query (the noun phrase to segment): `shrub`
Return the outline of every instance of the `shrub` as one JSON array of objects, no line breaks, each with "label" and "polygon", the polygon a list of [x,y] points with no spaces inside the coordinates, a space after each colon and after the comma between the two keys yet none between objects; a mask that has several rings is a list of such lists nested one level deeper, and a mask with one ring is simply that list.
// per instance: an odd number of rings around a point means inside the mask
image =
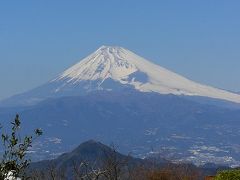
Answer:
[{"label": "shrub", "polygon": [[226,170],[218,172],[217,177],[216,175],[215,180],[240,180],[240,170]]},{"label": "shrub", "polygon": [[1,133],[1,138],[3,145],[4,151],[3,155],[0,159],[0,179],[5,179],[9,174],[9,172],[13,173],[14,178],[15,177],[20,177],[24,179],[25,173],[25,171],[31,161],[26,156],[28,150],[32,145],[33,140],[37,137],[43,134],[41,129],[36,129],[34,133],[34,136],[26,136],[23,138],[21,138],[20,133],[20,128],[21,122],[18,115],[17,114],[13,122],[11,122],[12,128],[11,126],[11,131],[8,135],[8,133]]}]

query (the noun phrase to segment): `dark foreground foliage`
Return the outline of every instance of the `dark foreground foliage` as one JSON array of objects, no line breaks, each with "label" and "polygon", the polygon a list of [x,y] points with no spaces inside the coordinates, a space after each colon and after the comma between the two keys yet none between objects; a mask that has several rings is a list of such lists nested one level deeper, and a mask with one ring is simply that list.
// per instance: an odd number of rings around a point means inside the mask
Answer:
[{"label": "dark foreground foliage", "polygon": [[234,169],[236,170],[227,170],[218,172],[217,175],[214,180],[240,180],[240,170],[238,169]]},{"label": "dark foreground foliage", "polygon": [[29,165],[31,161],[31,160],[26,157],[28,149],[32,146],[32,142],[35,141],[33,140],[43,134],[41,129],[37,129],[34,131],[34,135],[29,136],[21,137],[20,132],[21,122],[19,118],[19,115],[16,115],[15,119],[11,122],[11,129],[9,133],[4,133],[3,127],[1,127],[1,131],[2,131],[1,135],[2,145],[4,149],[4,152],[0,162],[0,179],[5,179],[9,172],[12,172],[14,177],[19,177],[26,178],[26,169]]}]

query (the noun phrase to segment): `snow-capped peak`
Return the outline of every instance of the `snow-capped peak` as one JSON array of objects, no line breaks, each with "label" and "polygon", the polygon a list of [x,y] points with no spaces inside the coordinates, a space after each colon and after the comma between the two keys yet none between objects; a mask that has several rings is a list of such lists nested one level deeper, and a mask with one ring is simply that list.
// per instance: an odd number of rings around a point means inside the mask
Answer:
[{"label": "snow-capped peak", "polygon": [[240,103],[240,95],[201,84],[192,81],[166,69],[147,60],[124,48],[115,46],[101,46],[100,48],[90,55],[75,65],[65,71],[57,78],[53,81],[66,81],[66,85],[79,83],[85,81],[99,81],[98,86],[100,86],[106,79],[110,79],[122,84],[131,86],[140,91],[147,92],[155,92],[163,94],[188,95],[191,96],[202,96],[220,99],[235,102]]},{"label": "snow-capped peak", "polygon": [[71,81],[75,82],[83,80],[98,80],[96,79],[104,80],[108,78],[111,78],[115,80],[120,80],[125,77],[126,77],[136,71],[137,71],[137,69],[135,65],[126,59],[125,60],[123,54],[124,56],[125,50],[122,48],[118,47],[102,46],[95,52],[81,61],[77,64],[67,70],[61,75],[59,79],[67,78]]},{"label": "snow-capped peak", "polygon": [[67,96],[75,96],[84,95],[92,91],[104,90],[107,91],[114,91],[118,92],[136,89],[135,90],[143,92],[153,92],[161,94],[169,94],[191,96],[197,96],[213,98],[238,103],[240,103],[240,94],[230,92],[197,83],[177,74],[166,69],[147,60],[124,48],[115,46],[101,46],[101,47],[75,65],[71,67],[49,82],[32,90],[26,92],[6,99],[0,102],[0,106],[33,105],[46,99]]}]

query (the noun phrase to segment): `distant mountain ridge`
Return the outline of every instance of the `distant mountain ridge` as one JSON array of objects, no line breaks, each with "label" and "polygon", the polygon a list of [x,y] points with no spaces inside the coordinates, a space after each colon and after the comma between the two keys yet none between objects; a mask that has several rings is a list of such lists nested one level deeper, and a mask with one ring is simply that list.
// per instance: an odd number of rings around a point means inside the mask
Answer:
[{"label": "distant mountain ridge", "polygon": [[68,96],[79,96],[94,91],[124,91],[127,89],[131,89],[143,92],[154,92],[162,94],[169,94],[191,96],[199,96],[223,100],[238,103],[240,103],[240,95],[194,82],[147,60],[122,47],[110,46],[102,46],[96,51],[62,73],[51,81],[37,88],[22,94],[20,94],[4,100],[0,102],[1,106],[32,105],[49,98]]},{"label": "distant mountain ridge", "polygon": [[[103,172],[107,173],[106,170],[112,171],[115,166],[117,170],[122,179],[126,179],[124,177],[137,180],[138,174],[141,179],[145,179],[139,174],[141,173],[146,176],[147,171],[151,172],[155,170],[163,169],[167,167],[172,171],[175,172],[179,166],[183,166],[181,170],[186,169],[186,171],[178,171],[178,173],[188,173],[184,175],[190,175],[188,171],[193,173],[194,171],[199,173],[195,180],[200,179],[207,175],[212,175],[216,174],[217,170],[222,169],[228,169],[228,167],[222,167],[218,165],[214,164],[206,164],[205,166],[197,167],[191,164],[186,163],[176,164],[170,162],[160,158],[161,157],[154,157],[143,159],[135,158],[131,156],[127,155],[120,154],[117,150],[112,147],[107,146],[99,142],[93,140],[89,140],[81,144],[76,148],[70,152],[61,155],[55,159],[36,162],[31,163],[28,172],[35,172],[38,171],[41,177],[41,173],[48,173],[56,178],[59,176],[57,175],[65,174],[65,179],[71,180],[76,179],[75,175],[77,175],[75,169],[82,173],[92,171],[96,174],[99,172]],[[134,178],[134,172],[137,173]],[[87,166],[80,166],[84,164]],[[36,176],[36,173],[32,174]],[[82,169],[78,168],[82,167]]]},{"label": "distant mountain ridge", "polygon": [[[97,161],[101,161],[103,160],[114,153],[114,156],[117,156],[118,159],[125,159],[129,161],[130,163],[133,159],[136,163],[140,163],[143,161],[140,159],[131,157],[131,156],[121,154],[116,150],[118,149],[112,149],[115,147],[112,147],[105,145],[100,142],[93,140],[89,140],[82,143],[76,148],[74,149],[70,152],[64,153],[55,159],[51,160],[43,161],[41,162],[54,162],[52,163],[56,165],[56,167],[60,168],[64,166],[68,166],[70,162],[71,163],[78,162],[78,163],[82,161],[87,162],[93,164],[97,162]],[[39,163],[33,163],[33,165],[37,165]]]},{"label": "distant mountain ridge", "polygon": [[36,170],[40,172],[42,171],[46,173],[52,168],[57,172],[64,172],[67,177],[66,179],[74,179],[74,168],[79,169],[84,162],[84,166],[82,166],[81,172],[90,171],[95,169],[95,171],[102,169],[107,169],[109,165],[117,165],[123,172],[126,167],[131,168],[143,165],[143,166],[147,166],[148,162],[141,159],[136,158],[126,155],[120,154],[117,150],[112,147],[107,146],[99,142],[93,140],[89,140],[81,144],[76,148],[70,152],[61,155],[55,159],[31,163],[28,171],[30,172]]}]

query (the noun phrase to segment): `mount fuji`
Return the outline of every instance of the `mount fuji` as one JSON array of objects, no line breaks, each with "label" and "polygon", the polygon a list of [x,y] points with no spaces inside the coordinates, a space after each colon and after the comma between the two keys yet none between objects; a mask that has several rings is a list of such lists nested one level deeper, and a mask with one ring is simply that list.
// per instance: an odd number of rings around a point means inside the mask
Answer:
[{"label": "mount fuji", "polygon": [[214,163],[228,165],[233,167],[240,166],[239,146],[240,126],[240,95],[197,83],[192,81],[142,58],[130,51],[120,47],[102,46],[96,51],[45,84],[27,92],[11,97],[0,102],[0,120],[7,120],[0,122],[5,128],[17,111],[22,119],[23,133],[29,134],[32,129],[39,127],[43,129],[44,134],[31,150],[32,156],[37,160],[53,158],[62,153],[67,152],[88,139],[93,139],[108,144],[115,143],[119,148],[120,152],[125,153],[131,152],[136,157],[143,157],[157,155],[173,161],[189,161],[199,165],[206,163]]},{"label": "mount fuji", "polygon": [[123,91],[127,89],[136,90],[142,92],[153,92],[161,94],[171,94],[176,95],[205,97],[227,101],[236,103],[240,103],[240,95],[219,89],[197,83],[179,75],[149,61],[139,56],[128,50],[121,47],[103,46],[96,51],[65,71],[49,82],[35,89],[12,97],[4,100],[0,104],[2,106],[32,105],[49,98],[68,96],[76,96],[86,94],[95,91]]}]

